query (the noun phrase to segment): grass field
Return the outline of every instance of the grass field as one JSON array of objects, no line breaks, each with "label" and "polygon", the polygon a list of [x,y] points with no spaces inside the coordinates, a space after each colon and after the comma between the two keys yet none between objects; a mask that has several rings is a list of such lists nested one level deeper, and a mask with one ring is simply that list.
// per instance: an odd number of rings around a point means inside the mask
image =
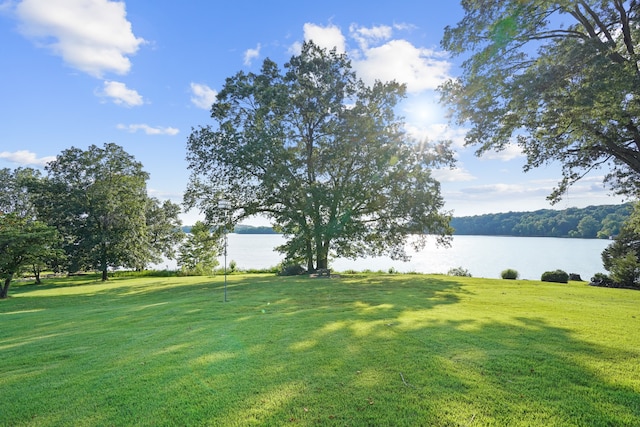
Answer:
[{"label": "grass field", "polygon": [[228,280],[228,302],[223,303],[223,278],[165,277],[115,278],[104,284],[91,277],[52,279],[41,285],[12,286],[9,300],[0,301],[0,426],[165,426],[202,425],[223,426],[280,425],[377,426],[640,426],[640,292],[590,287],[583,283],[562,284],[440,276],[361,274],[329,279],[264,275],[231,275]]}]

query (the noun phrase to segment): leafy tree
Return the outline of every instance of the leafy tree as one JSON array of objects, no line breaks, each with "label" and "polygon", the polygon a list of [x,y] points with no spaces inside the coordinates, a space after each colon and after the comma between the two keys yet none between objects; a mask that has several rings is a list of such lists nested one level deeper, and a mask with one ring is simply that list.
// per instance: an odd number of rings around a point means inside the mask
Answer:
[{"label": "leafy tree", "polygon": [[[36,211],[34,206],[32,189],[41,179],[40,171],[29,168],[18,168],[14,170],[3,168],[0,172],[0,214],[10,214],[25,224],[36,219]],[[28,264],[35,277],[36,283],[41,283],[40,272],[47,267],[55,268],[58,263],[66,257],[60,246],[60,242],[56,238],[44,245],[34,245],[30,247],[32,252],[28,258]],[[20,269],[26,269],[23,262]]]},{"label": "leafy tree", "polygon": [[490,150],[501,150],[515,141],[527,156],[525,171],[557,160],[563,165],[562,180],[549,198],[557,202],[570,185],[592,170],[607,165],[609,172],[605,181],[620,194],[635,194],[640,187],[640,74],[637,49],[640,38],[640,4],[636,1],[517,0],[499,1],[467,0],[462,2],[466,16],[454,27],[447,27],[442,42],[443,47],[456,55],[471,54],[463,63],[463,76],[442,86],[442,100],[451,106],[458,123],[472,125],[466,136],[466,144],[479,145],[478,155]]},{"label": "leafy tree", "polygon": [[3,281],[0,285],[0,299],[7,298],[10,285],[14,276],[19,273],[26,267],[50,257],[57,252],[58,234],[55,229],[41,222],[32,220],[22,217],[15,213],[0,213],[0,274]]},{"label": "leafy tree", "polygon": [[177,261],[183,272],[195,275],[205,275],[212,274],[214,269],[218,264],[217,257],[220,247],[218,237],[212,234],[209,227],[203,222],[197,221],[191,229],[185,240],[180,247]]},{"label": "leafy tree", "polygon": [[41,175],[40,171],[29,168],[18,168],[14,170],[4,168],[0,170],[0,212],[7,213],[14,213],[23,218],[33,218],[36,213],[33,204],[31,190],[34,183],[41,179]]},{"label": "leafy tree", "polygon": [[628,287],[640,288],[640,202],[636,202],[632,213],[624,224],[614,242],[603,251],[602,257],[604,268],[611,273],[611,277],[617,284]]},{"label": "leafy tree", "polygon": [[146,231],[148,243],[147,248],[149,253],[147,258],[141,257],[138,268],[143,270],[148,263],[157,263],[161,262],[163,255],[170,259],[174,259],[176,255],[175,249],[185,236],[182,230],[182,223],[179,217],[180,210],[180,206],[167,200],[161,203],[157,198],[148,197],[145,215],[146,225]]},{"label": "leafy tree", "polygon": [[436,146],[412,141],[402,132],[402,122],[395,116],[394,108],[405,93],[405,87],[394,82],[366,86],[356,77],[346,56],[321,49],[312,43],[305,43],[300,54],[291,58],[283,75],[274,62],[265,59],[260,74],[240,72],[227,80],[211,110],[215,125],[202,127],[193,131],[189,138],[187,159],[192,173],[185,197],[186,208],[200,207],[209,222],[221,224],[224,212],[217,208],[218,198],[230,199],[232,206],[232,224],[256,214],[267,215],[289,240],[279,249],[287,255],[287,259],[306,262],[309,271],[327,267],[330,251],[336,255],[351,258],[367,255],[389,254],[394,258],[406,258],[405,246],[410,237],[416,249],[425,246],[425,233],[438,234],[440,243],[447,243],[450,232],[449,216],[441,211],[443,204],[439,184],[430,174],[430,168],[453,160],[446,144]]},{"label": "leafy tree", "polygon": [[146,181],[148,177],[141,164],[116,144],[108,143],[102,148],[92,145],[86,151],[73,147],[62,152],[55,160],[46,166],[48,175],[37,190],[37,205],[40,217],[56,227],[64,237],[66,251],[70,258],[69,271],[91,268],[102,272],[102,280],[107,280],[108,267],[125,267],[134,268],[149,260],[149,254],[145,215],[147,207]]}]

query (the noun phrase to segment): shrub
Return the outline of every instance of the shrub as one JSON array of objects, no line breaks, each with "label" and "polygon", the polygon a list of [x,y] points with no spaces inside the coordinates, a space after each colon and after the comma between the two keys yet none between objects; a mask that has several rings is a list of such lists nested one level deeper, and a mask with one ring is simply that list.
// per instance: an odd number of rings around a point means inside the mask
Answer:
[{"label": "shrub", "polygon": [[229,266],[230,272],[235,272],[237,268],[237,264],[235,260],[231,260]]},{"label": "shrub", "polygon": [[543,272],[541,280],[547,282],[568,283],[569,275],[565,271],[558,269],[559,270]]},{"label": "shrub", "polygon": [[452,268],[446,273],[450,276],[468,277],[472,277],[471,273],[466,269],[462,267],[455,267],[457,268]]},{"label": "shrub", "polygon": [[601,273],[596,273],[591,279],[590,285],[592,286],[605,287],[615,287],[615,283],[614,282],[607,274]]},{"label": "shrub", "polygon": [[514,269],[506,269],[501,272],[501,275],[502,279],[506,279],[513,280],[518,279],[519,275],[518,271]]},{"label": "shrub", "polygon": [[278,276],[290,276],[301,275],[306,273],[306,269],[300,265],[296,263],[283,262],[279,267]]},{"label": "shrub", "polygon": [[178,271],[177,276],[208,276],[215,275],[215,270],[211,267],[202,264],[198,264],[192,268],[187,268],[184,266]]}]

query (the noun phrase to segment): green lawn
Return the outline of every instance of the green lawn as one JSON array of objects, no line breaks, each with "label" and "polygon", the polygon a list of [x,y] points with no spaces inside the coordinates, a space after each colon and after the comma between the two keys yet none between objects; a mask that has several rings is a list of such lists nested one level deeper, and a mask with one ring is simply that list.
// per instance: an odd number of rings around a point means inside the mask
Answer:
[{"label": "green lawn", "polygon": [[104,284],[92,278],[53,279],[42,285],[13,286],[8,300],[0,301],[0,426],[125,426],[204,425],[237,426],[257,425],[400,426],[640,426],[640,292],[589,287],[584,283],[562,284],[439,276],[370,274],[328,279],[284,278],[267,275],[231,275],[228,280],[228,303],[223,303],[223,278],[178,278],[172,277],[116,278]]}]

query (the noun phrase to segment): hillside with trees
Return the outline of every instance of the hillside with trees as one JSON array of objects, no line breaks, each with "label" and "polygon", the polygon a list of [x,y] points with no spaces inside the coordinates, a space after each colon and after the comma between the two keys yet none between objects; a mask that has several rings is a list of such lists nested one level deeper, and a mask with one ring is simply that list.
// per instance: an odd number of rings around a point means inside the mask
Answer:
[{"label": "hillside with trees", "polygon": [[463,217],[454,217],[451,222],[451,226],[455,229],[454,234],[461,235],[495,235],[529,237],[561,237],[584,238],[601,238],[606,239],[619,233],[624,221],[628,218],[632,210],[632,204],[591,206],[584,208],[571,208],[563,210],[544,209],[531,212],[515,212],[488,214]]}]

